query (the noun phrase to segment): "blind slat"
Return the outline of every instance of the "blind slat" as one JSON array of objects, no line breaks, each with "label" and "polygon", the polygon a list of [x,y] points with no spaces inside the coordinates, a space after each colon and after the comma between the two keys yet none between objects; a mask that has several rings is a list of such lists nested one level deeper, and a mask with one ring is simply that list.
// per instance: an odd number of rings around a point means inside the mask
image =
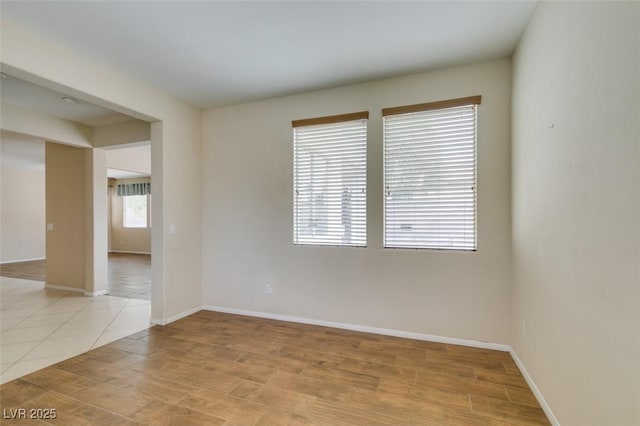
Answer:
[{"label": "blind slat", "polygon": [[[458,99],[451,104],[443,103],[436,109],[432,109],[430,104],[389,109],[383,114],[384,136],[384,162],[385,212],[384,246],[396,248],[423,248],[469,250],[476,250],[476,105],[457,105]],[[479,97],[473,99],[479,101]]]},{"label": "blind slat", "polygon": [[[294,150],[294,244],[315,245],[366,246],[366,131],[367,121],[364,112],[354,115],[336,116],[319,119],[299,120],[293,123]],[[340,116],[344,119],[335,122]]]}]

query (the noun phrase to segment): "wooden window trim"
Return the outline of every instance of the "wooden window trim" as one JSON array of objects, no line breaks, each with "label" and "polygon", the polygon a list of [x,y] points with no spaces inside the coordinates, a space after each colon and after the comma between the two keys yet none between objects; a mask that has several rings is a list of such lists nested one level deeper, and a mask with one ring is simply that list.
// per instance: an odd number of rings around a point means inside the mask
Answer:
[{"label": "wooden window trim", "polygon": [[314,125],[336,123],[356,120],[369,118],[369,111],[362,111],[353,113],[337,115],[321,117],[296,120],[292,120],[292,128]]},{"label": "wooden window trim", "polygon": [[432,102],[412,105],[386,108],[382,109],[382,115],[385,116],[433,110],[447,108],[469,105],[479,105],[481,102],[481,95],[454,99]]}]

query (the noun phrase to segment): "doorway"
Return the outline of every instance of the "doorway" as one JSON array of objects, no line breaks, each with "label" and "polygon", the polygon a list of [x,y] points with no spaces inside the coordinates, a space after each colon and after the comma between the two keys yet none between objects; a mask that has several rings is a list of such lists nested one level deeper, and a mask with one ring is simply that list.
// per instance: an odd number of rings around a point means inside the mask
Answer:
[{"label": "doorway", "polygon": [[151,225],[151,152],[149,142],[115,147],[107,150],[108,201],[108,283],[109,295],[137,299],[151,300]]}]

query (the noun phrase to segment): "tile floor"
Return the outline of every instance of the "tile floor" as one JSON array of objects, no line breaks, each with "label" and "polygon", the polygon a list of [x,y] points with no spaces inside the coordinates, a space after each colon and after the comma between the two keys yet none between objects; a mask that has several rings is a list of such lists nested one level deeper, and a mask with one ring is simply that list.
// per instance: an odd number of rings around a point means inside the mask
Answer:
[{"label": "tile floor", "polygon": [[110,296],[88,297],[73,292],[45,290],[42,282],[12,278],[0,277],[0,383],[4,383],[111,342],[149,327],[150,311],[150,301],[140,300]]}]

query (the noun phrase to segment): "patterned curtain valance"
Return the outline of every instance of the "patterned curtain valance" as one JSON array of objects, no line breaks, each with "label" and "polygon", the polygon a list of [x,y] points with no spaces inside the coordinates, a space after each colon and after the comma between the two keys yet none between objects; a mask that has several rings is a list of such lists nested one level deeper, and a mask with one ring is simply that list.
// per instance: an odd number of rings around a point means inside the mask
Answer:
[{"label": "patterned curtain valance", "polygon": [[151,184],[148,182],[144,183],[134,183],[118,184],[116,188],[116,196],[128,196],[143,195],[147,195],[151,194]]}]

